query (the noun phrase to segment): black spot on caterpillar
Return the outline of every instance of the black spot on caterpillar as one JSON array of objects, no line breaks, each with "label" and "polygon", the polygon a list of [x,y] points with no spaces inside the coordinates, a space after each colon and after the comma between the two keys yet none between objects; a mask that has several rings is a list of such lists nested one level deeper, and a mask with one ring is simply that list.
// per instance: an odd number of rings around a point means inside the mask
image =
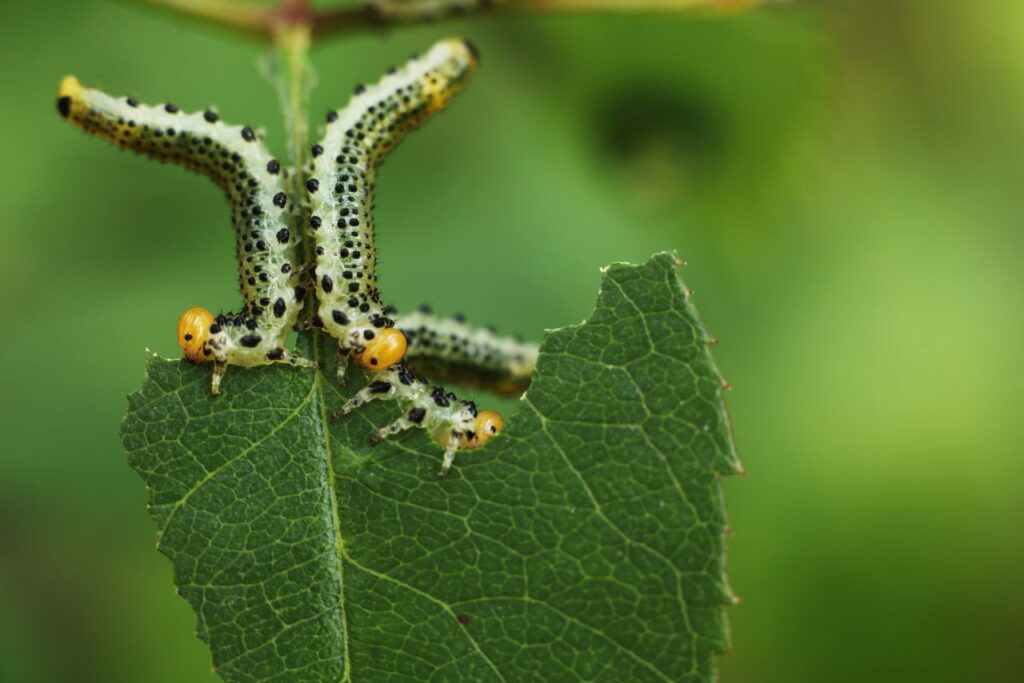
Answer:
[{"label": "black spot on caterpillar", "polygon": [[[115,98],[97,90],[85,88],[72,76],[62,81],[56,106],[60,114],[88,133],[106,139],[120,147],[163,162],[175,163],[212,179],[224,192],[230,205],[235,231],[242,309],[215,318],[206,309],[192,308],[179,319],[179,342],[187,358],[195,362],[214,361],[212,392],[218,394],[220,381],[229,365],[249,367],[278,362],[307,367],[314,364],[283,349],[301,308],[301,300],[296,297],[291,265],[296,261],[293,241],[280,238],[289,235],[290,213],[274,200],[285,195],[279,166],[251,128],[224,124],[214,112],[186,114],[170,103],[156,107],[143,105],[133,98]],[[267,307],[274,300],[273,311]]]}]

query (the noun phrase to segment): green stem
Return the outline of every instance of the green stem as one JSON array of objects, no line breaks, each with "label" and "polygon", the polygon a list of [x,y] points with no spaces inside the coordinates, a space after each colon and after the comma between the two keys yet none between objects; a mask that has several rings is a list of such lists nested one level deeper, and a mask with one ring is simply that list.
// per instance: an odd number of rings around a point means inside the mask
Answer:
[{"label": "green stem", "polygon": [[233,0],[133,0],[139,4],[148,5],[167,12],[194,19],[215,26],[235,30],[251,36],[268,38],[274,12],[274,8],[237,2]]},{"label": "green stem", "polygon": [[[425,11],[418,3],[372,5],[367,2],[317,10],[313,8],[308,0],[281,0],[278,6],[256,6],[234,0],[132,0],[210,24],[239,31],[248,35],[280,43],[281,26],[310,28],[313,35],[322,36],[388,25],[415,23],[436,20],[439,10]],[[782,0],[502,0],[492,3],[481,3],[470,8],[470,12],[540,14],[602,12],[621,12],[626,13],[691,11],[728,14],[786,1]],[[440,15],[456,14],[463,5],[453,0],[449,10],[440,9]]]},{"label": "green stem", "polygon": [[347,6],[313,12],[312,22],[314,34],[320,36],[378,26],[433,21],[446,15],[460,15],[467,12],[482,13],[511,13],[536,14],[610,12],[628,13],[693,11],[714,14],[727,14],[749,10],[783,0],[501,0],[491,3],[480,3],[466,10],[461,3],[452,1],[449,10],[430,5],[426,9],[418,3]]},{"label": "green stem", "polygon": [[[273,38],[279,72],[275,79],[284,118],[288,157],[291,169],[287,182],[289,193],[295,203],[304,198],[302,169],[309,161],[309,96],[315,81],[308,55],[312,40],[312,32],[309,24],[301,22],[280,22],[274,29]],[[300,205],[294,203],[295,219],[295,234],[304,236],[306,225]],[[303,263],[309,263],[313,261],[312,240],[303,237],[301,244]],[[305,309],[311,318],[315,309],[311,291],[307,297]]]},{"label": "green stem", "polygon": [[[289,159],[294,169],[298,172],[307,160],[306,155],[309,135],[308,122],[308,102],[313,79],[308,59],[311,37],[310,26],[301,24],[285,24],[276,29],[274,39],[275,46],[279,52],[282,66],[281,83],[279,87],[287,134]],[[288,179],[296,186],[289,188],[298,191],[299,174],[295,173]]]}]

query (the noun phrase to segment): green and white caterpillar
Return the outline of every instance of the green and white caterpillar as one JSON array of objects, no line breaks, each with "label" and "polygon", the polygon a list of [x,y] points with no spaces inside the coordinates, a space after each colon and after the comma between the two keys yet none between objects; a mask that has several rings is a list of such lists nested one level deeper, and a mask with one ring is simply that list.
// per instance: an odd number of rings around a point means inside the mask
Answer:
[{"label": "green and white caterpillar", "polygon": [[404,361],[398,361],[382,371],[375,371],[370,383],[355,394],[331,415],[332,421],[336,421],[346,414],[373,400],[384,399],[397,401],[404,413],[390,424],[378,430],[370,439],[374,445],[384,439],[414,427],[422,427],[439,446],[445,449],[442,466],[437,476],[442,479],[449,470],[458,451],[480,447],[503,429],[504,421],[498,413],[491,411],[478,412],[475,402],[460,400],[455,394],[428,383],[425,379],[418,377],[406,367]]},{"label": "green and white caterpillar", "polygon": [[409,133],[445,107],[477,65],[477,54],[471,43],[451,38],[437,43],[421,57],[414,58],[400,69],[393,69],[373,87],[359,86],[345,109],[329,112],[322,140],[311,148],[313,159],[306,182],[309,199],[309,225],[316,247],[315,283],[318,300],[318,324],[339,343],[338,381],[343,383],[349,359],[374,372],[374,379],[332,414],[334,420],[367,402],[383,398],[399,402],[404,415],[376,433],[376,441],[413,427],[423,427],[445,451],[441,477],[449,470],[457,450],[480,447],[504,425],[497,413],[478,412],[474,404],[416,377],[402,361],[408,347],[405,335],[395,327],[388,308],[382,304],[377,284],[375,236],[372,218],[373,194],[377,171],[389,152]]},{"label": "green and white caterpillar", "polygon": [[529,386],[531,375],[537,361],[539,345],[500,335],[491,327],[480,328],[469,325],[461,315],[444,318],[433,315],[429,307],[423,306],[416,312],[395,316],[395,325],[406,337],[408,344],[405,360],[407,365],[416,372],[438,381],[451,382],[505,396],[518,396]]},{"label": "green and white caterpillar", "polygon": [[[422,427],[445,452],[439,477],[443,477],[450,468],[457,451],[479,447],[502,430],[504,423],[500,415],[492,411],[478,412],[474,401],[460,401],[455,394],[430,384],[414,373],[421,373],[435,380],[450,381],[504,395],[515,395],[527,389],[538,355],[538,346],[498,335],[491,328],[472,328],[461,315],[445,319],[434,316],[426,306],[416,312],[394,318],[395,325],[409,341],[405,358],[384,370],[373,373],[373,380],[331,415],[334,420],[370,401],[383,398],[397,401],[403,407],[403,415],[389,425],[377,431],[370,441],[374,443],[413,427]],[[394,308],[385,308],[384,315],[395,315]]]},{"label": "green and white caterpillar", "polygon": [[194,362],[213,361],[212,392],[217,394],[228,365],[250,367],[276,363],[315,368],[315,363],[284,348],[302,306],[302,292],[296,290],[296,237],[291,230],[291,209],[284,186],[282,169],[250,127],[226,125],[213,110],[188,115],[169,103],[158,106],[145,106],[131,97],[115,98],[97,90],[84,88],[73,76],[62,81],[57,102],[58,113],[88,133],[104,138],[121,147],[160,161],[179,164],[210,178],[225,192],[232,211],[232,220],[236,233],[240,288],[244,304],[239,311],[214,317],[207,309],[191,308],[180,317],[177,336],[185,357]]},{"label": "green and white caterpillar", "polygon": [[406,351],[406,340],[385,313],[377,285],[375,236],[372,216],[373,194],[377,170],[388,154],[407,134],[442,109],[475,67],[477,60],[473,47],[463,40],[445,40],[434,45],[423,57],[413,59],[400,70],[393,70],[373,87],[357,86],[354,96],[343,110],[330,112],[322,139],[312,147],[313,159],[307,180],[310,234],[314,237],[316,258],[315,277],[319,320],[325,331],[337,340],[339,353],[338,378],[342,383],[350,357],[365,368],[382,370],[399,361]]},{"label": "green and white caterpillar", "polygon": [[[478,412],[474,401],[460,401],[455,394],[432,385],[414,373],[421,373],[435,380],[450,381],[504,395],[517,395],[528,387],[538,356],[538,345],[498,335],[491,328],[473,328],[459,315],[447,319],[434,316],[426,306],[416,312],[394,317],[395,325],[409,341],[405,358],[383,371],[374,373],[374,379],[331,416],[334,420],[370,401],[385,398],[399,402],[403,409],[403,415],[390,424],[378,430],[370,441],[374,443],[413,427],[422,427],[445,452],[439,478],[448,472],[458,451],[479,447],[503,429],[504,421],[498,413],[491,411]],[[395,310],[384,309],[385,315],[393,315]]]}]

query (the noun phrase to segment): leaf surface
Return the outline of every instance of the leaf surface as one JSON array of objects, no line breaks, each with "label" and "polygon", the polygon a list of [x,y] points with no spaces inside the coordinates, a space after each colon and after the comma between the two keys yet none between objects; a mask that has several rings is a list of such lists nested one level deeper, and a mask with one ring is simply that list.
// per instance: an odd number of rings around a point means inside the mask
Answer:
[{"label": "leaf surface", "polygon": [[[219,674],[227,681],[712,681],[716,656],[728,647],[723,607],[733,600],[724,575],[725,510],[718,477],[739,471],[722,396],[723,382],[708,352],[709,340],[676,273],[674,256],[662,253],[641,266],[613,265],[605,270],[596,309],[585,323],[546,334],[535,379],[504,434],[480,451],[460,453],[450,477],[437,481],[440,452],[418,429],[370,448],[369,432],[397,415],[397,406],[379,401],[331,425],[326,416],[345,399],[327,366],[322,374],[282,367],[230,370],[220,397],[209,394],[210,367],[150,357],[145,384],[133,396],[121,431],[131,464],[148,486],[160,550],[172,560],[178,590],[192,605]],[[332,339],[302,337],[303,351],[331,366]]]}]

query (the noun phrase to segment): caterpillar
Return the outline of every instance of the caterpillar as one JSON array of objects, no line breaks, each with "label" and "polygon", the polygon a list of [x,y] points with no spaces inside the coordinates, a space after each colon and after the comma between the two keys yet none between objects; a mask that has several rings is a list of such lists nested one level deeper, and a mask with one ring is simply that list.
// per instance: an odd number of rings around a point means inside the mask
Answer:
[{"label": "caterpillar", "polygon": [[338,379],[343,383],[349,357],[365,368],[382,370],[403,358],[407,340],[384,312],[377,285],[374,231],[371,214],[376,171],[388,153],[411,131],[443,107],[475,67],[477,59],[474,48],[463,40],[445,40],[434,45],[422,58],[414,58],[400,70],[393,70],[373,87],[357,86],[353,97],[343,110],[328,112],[326,128],[320,142],[312,146],[312,163],[306,182],[310,215],[307,223],[315,241],[315,281],[320,325],[339,343]]},{"label": "caterpillar", "polygon": [[434,386],[414,373],[419,372],[436,380],[451,381],[505,395],[515,395],[527,389],[538,355],[538,345],[498,335],[492,328],[472,328],[460,314],[447,319],[434,316],[428,306],[421,306],[419,311],[401,316],[390,306],[383,311],[387,315],[395,315],[394,324],[408,339],[408,348],[404,358],[381,373],[375,373],[375,379],[331,415],[334,421],[365,403],[382,398],[397,400],[403,408],[403,415],[390,424],[378,430],[370,439],[375,444],[388,437],[417,426],[424,428],[435,442],[445,450],[439,479],[447,474],[458,451],[480,447],[503,429],[504,421],[498,413],[491,411],[478,412],[474,401],[460,401],[456,395]]},{"label": "caterpillar", "polygon": [[408,366],[418,373],[439,381],[448,381],[506,396],[519,395],[527,388],[538,357],[538,346],[521,340],[498,335],[492,327],[476,328],[469,325],[460,314],[445,319],[434,315],[427,305],[412,313],[395,316],[395,325],[406,337],[408,344],[405,360]]},{"label": "caterpillar", "polygon": [[359,85],[345,108],[329,112],[323,137],[311,148],[312,160],[306,180],[309,210],[308,225],[315,241],[315,284],[318,301],[317,324],[338,341],[338,382],[343,383],[350,358],[374,373],[374,379],[332,414],[333,421],[369,401],[385,398],[397,401],[404,411],[402,417],[376,433],[375,442],[415,426],[423,427],[445,451],[440,477],[446,475],[458,450],[477,447],[502,429],[503,423],[495,412],[478,412],[475,405],[417,377],[402,361],[408,347],[406,336],[395,327],[388,308],[382,304],[377,284],[375,238],[371,212],[377,170],[391,150],[409,133],[445,107],[475,68],[478,58],[475,48],[465,40],[451,39],[438,42],[421,57],[415,57],[400,69],[392,69],[374,86]]},{"label": "caterpillar", "polygon": [[456,395],[417,376],[400,360],[383,370],[375,372],[373,380],[331,414],[332,423],[338,421],[342,416],[371,401],[385,399],[397,401],[404,413],[390,424],[377,430],[370,438],[370,444],[375,445],[384,439],[414,427],[422,427],[438,445],[445,449],[441,468],[437,478],[444,478],[452,465],[457,451],[479,448],[504,428],[504,421],[498,413],[491,411],[478,411],[474,402],[460,400]]},{"label": "caterpillar", "polygon": [[170,103],[148,107],[131,97],[115,98],[97,90],[85,88],[71,75],[61,82],[57,102],[58,113],[83,130],[129,150],[163,162],[175,163],[209,177],[224,191],[232,210],[232,221],[235,229],[242,307],[239,311],[215,316],[204,308],[190,308],[180,317],[177,339],[185,357],[195,363],[213,361],[211,392],[218,395],[222,378],[230,365],[253,367],[277,362],[303,367],[316,367],[315,363],[284,348],[302,306],[303,291],[296,286],[296,237],[290,229],[291,209],[284,186],[284,170],[250,127],[224,124],[213,109],[187,115]]}]

